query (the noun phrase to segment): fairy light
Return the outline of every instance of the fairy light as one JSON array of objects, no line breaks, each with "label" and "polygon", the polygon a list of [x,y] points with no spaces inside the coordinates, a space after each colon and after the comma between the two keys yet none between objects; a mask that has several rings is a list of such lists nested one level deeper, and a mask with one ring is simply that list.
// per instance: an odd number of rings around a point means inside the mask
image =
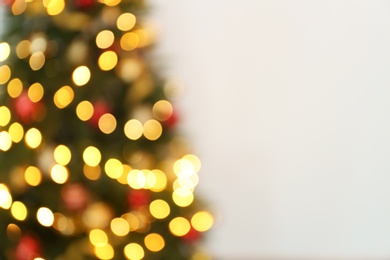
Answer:
[{"label": "fairy light", "polygon": [[91,77],[91,73],[88,67],[86,66],[79,66],[73,71],[72,78],[74,83],[78,86],[82,86],[88,83]]},{"label": "fairy light", "polygon": [[7,108],[9,107],[4,106],[0,106],[0,126],[4,126],[8,125],[9,121],[10,123],[11,117],[11,113],[9,109]]},{"label": "fairy light", "polygon": [[121,218],[115,218],[111,221],[110,226],[111,230],[115,235],[120,236],[125,236],[130,232],[130,228],[129,224],[125,219]]},{"label": "fairy light", "polygon": [[115,37],[113,32],[109,30],[102,30],[104,31],[99,32],[96,37],[96,44],[100,49],[104,49],[108,48],[114,43]]},{"label": "fairy light", "polygon": [[98,61],[98,65],[101,70],[106,71],[112,70],[117,64],[118,62],[118,58],[117,54],[113,51],[106,51],[99,56]]},{"label": "fairy light", "polygon": [[98,126],[101,131],[106,134],[108,134],[112,133],[115,129],[117,125],[117,123],[116,119],[112,114],[108,113],[106,113],[101,116],[98,121]]},{"label": "fairy light", "polygon": [[191,226],[189,221],[183,217],[177,217],[173,219],[172,219],[169,224],[169,229],[172,234],[179,237],[186,235],[190,230]]},{"label": "fairy light", "polygon": [[122,13],[118,18],[116,23],[119,30],[124,31],[128,31],[132,29],[135,26],[136,22],[136,18],[133,14],[129,13]]},{"label": "fairy light", "polygon": [[7,83],[11,76],[11,71],[9,66],[7,65],[3,65],[1,66],[0,67],[0,84],[4,84]]},{"label": "fairy light", "polygon": [[36,128],[32,128],[28,130],[25,135],[25,141],[27,145],[28,146],[33,149],[37,148],[41,143],[42,141],[42,136],[41,132],[37,129]]},{"label": "fairy light", "polygon": [[211,213],[204,211],[200,211],[196,213],[195,213],[191,219],[191,223],[194,229],[200,232],[204,232],[209,230],[213,225],[214,221],[214,218]]},{"label": "fairy light", "polygon": [[95,180],[99,179],[99,178],[101,174],[101,169],[99,165],[95,166],[90,166],[86,164],[85,164],[83,168],[83,172],[86,178],[88,178],[90,180]]},{"label": "fairy light", "polygon": [[10,208],[12,216],[16,219],[20,221],[22,221],[26,219],[27,215],[27,208],[23,203],[19,201],[15,201],[14,203],[13,201],[11,208]]},{"label": "fairy light", "polygon": [[29,60],[29,64],[32,70],[36,71],[41,69],[44,66],[45,62],[45,55],[41,52],[36,52],[32,54]]},{"label": "fairy light", "polygon": [[66,107],[73,101],[74,97],[74,93],[73,89],[69,86],[64,86],[55,92],[53,99],[54,103],[58,108],[62,109]]},{"label": "fairy light", "polygon": [[106,260],[113,259],[115,254],[113,247],[109,244],[106,244],[102,246],[97,246],[94,248],[94,252],[97,258],[104,260]]},{"label": "fairy light", "polygon": [[131,32],[127,32],[129,33],[125,33],[121,38],[120,43],[121,48],[126,51],[130,51],[133,50],[138,47],[139,43],[139,36],[135,33]]},{"label": "fairy light", "polygon": [[67,146],[63,145],[59,145],[55,148],[54,153],[54,158],[57,163],[62,165],[66,165],[70,162],[71,158],[71,152],[69,148]]},{"label": "fairy light", "polygon": [[170,102],[166,100],[160,100],[154,104],[152,110],[153,110],[153,114],[156,119],[160,121],[164,121],[170,118],[173,112],[173,108]]},{"label": "fairy light", "polygon": [[93,116],[94,110],[92,103],[91,103],[88,101],[83,101],[79,103],[76,108],[76,113],[79,119],[83,121],[87,121],[88,120]]},{"label": "fairy light", "polygon": [[152,216],[157,219],[163,219],[167,217],[170,213],[170,208],[169,204],[166,201],[159,199],[152,201],[149,206],[149,210]]},{"label": "fairy light", "polygon": [[97,246],[103,246],[107,244],[108,242],[108,237],[106,233],[103,230],[99,229],[94,229],[89,232],[89,240],[92,245]]},{"label": "fairy light", "polygon": [[65,166],[58,164],[56,164],[51,168],[50,175],[53,181],[59,184],[63,184],[67,181],[69,176],[68,170]]},{"label": "fairy light", "polygon": [[145,252],[144,254],[144,249],[139,244],[135,243],[131,243],[127,245],[126,245],[124,249],[124,253],[127,258],[133,260],[139,260],[144,258]]},{"label": "fairy light", "polygon": [[49,15],[54,16],[59,14],[64,10],[65,6],[65,1],[63,0],[49,0],[46,5],[46,10]]},{"label": "fairy light", "polygon": [[1,183],[0,184],[0,207],[4,209],[9,209],[11,207],[12,203],[12,197],[7,186]]},{"label": "fairy light", "polygon": [[26,9],[27,5],[27,2],[24,0],[15,0],[12,5],[11,8],[12,13],[15,15],[19,15],[23,13]]},{"label": "fairy light", "polygon": [[7,86],[7,91],[10,97],[12,98],[16,98],[22,93],[23,89],[23,85],[22,81],[18,78],[13,78],[15,79],[10,80]]},{"label": "fairy light", "polygon": [[11,148],[12,144],[12,139],[9,133],[5,131],[1,131],[3,132],[0,132],[0,150],[4,151],[8,151]]},{"label": "fairy light", "polygon": [[35,103],[40,101],[42,98],[44,94],[44,90],[43,86],[39,83],[35,83],[31,85],[28,90],[28,93],[27,93],[30,100]]},{"label": "fairy light", "polygon": [[165,242],[163,238],[160,234],[154,233],[150,233],[152,234],[148,234],[144,239],[144,242],[147,249],[153,252],[157,252],[162,250],[165,246]]},{"label": "fairy light", "polygon": [[8,57],[10,53],[10,47],[8,43],[6,42],[1,42],[0,45],[0,62],[5,61]]},{"label": "fairy light", "polygon": [[16,47],[16,53],[19,59],[23,59],[27,58],[30,54],[30,50],[31,42],[27,40],[22,40],[24,41],[19,42],[17,46]]},{"label": "fairy light", "polygon": [[107,175],[109,177],[113,179],[119,178],[122,174],[123,170],[123,166],[121,162],[117,159],[113,158],[109,158],[105,164],[104,168]]},{"label": "fairy light", "polygon": [[18,143],[23,139],[24,131],[23,127],[20,123],[16,122],[12,123],[14,124],[11,124],[8,130],[9,136],[10,134],[11,139],[14,143]]},{"label": "fairy light", "polygon": [[149,189],[154,192],[158,192],[162,191],[166,188],[167,184],[167,178],[165,174],[165,173],[160,170],[156,169],[152,170],[153,173],[155,178],[155,182],[153,186]]},{"label": "fairy light", "polygon": [[124,127],[124,132],[126,136],[127,137],[131,140],[136,140],[140,138],[142,136],[143,132],[143,126],[141,122],[136,119],[132,119],[128,121],[127,121]]},{"label": "fairy light", "polygon": [[27,184],[28,184],[31,186],[37,186],[41,183],[42,179],[42,174],[40,170],[36,167],[34,166],[31,166],[27,167],[24,174],[24,178]]},{"label": "fairy light", "polygon": [[194,196],[192,192],[189,189],[181,187],[179,188],[174,190],[174,191],[172,194],[172,198],[175,204],[179,206],[180,207],[186,207],[190,205],[193,201],[194,200]]},{"label": "fairy light", "polygon": [[99,150],[96,147],[90,146],[86,148],[83,153],[83,159],[86,164],[93,167],[98,165],[100,163],[101,159],[101,154]]},{"label": "fairy light", "polygon": [[42,226],[49,227],[53,224],[54,220],[54,215],[52,211],[48,208],[46,207],[43,207],[39,208],[36,215],[38,221]]},{"label": "fairy light", "polygon": [[153,141],[158,139],[161,136],[162,132],[162,127],[160,123],[156,120],[153,119],[149,120],[143,125],[144,130],[143,131],[144,136],[148,139]]}]

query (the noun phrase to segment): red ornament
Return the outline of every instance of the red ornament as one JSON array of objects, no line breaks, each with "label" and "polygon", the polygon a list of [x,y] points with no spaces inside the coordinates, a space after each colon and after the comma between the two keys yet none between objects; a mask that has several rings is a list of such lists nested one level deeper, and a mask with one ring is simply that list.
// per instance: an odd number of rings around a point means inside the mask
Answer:
[{"label": "red ornament", "polygon": [[136,210],[144,206],[149,205],[150,201],[150,193],[146,190],[142,189],[140,190],[131,190],[128,194],[128,198],[127,196],[129,207],[132,209]]},{"label": "red ornament", "polygon": [[83,9],[89,8],[95,5],[96,1],[97,0],[75,0],[75,3],[76,7]]},{"label": "red ornament", "polygon": [[96,127],[98,126],[98,122],[101,116],[105,114],[110,112],[111,110],[109,106],[105,101],[101,100],[97,101],[93,104],[94,111],[92,116],[90,120],[89,121],[92,126]]},{"label": "red ornament", "polygon": [[81,211],[85,209],[89,201],[89,192],[85,186],[79,183],[69,183],[64,186],[61,191],[61,196],[64,204],[67,209],[71,211]]},{"label": "red ornament", "polygon": [[45,106],[41,103],[39,102],[35,103],[30,100],[26,91],[23,91],[14,101],[13,105],[16,113],[21,120],[26,124],[30,124],[35,121],[40,121],[38,120],[43,119],[43,115],[45,114]]},{"label": "red ornament", "polygon": [[164,121],[163,122],[164,125],[169,128],[172,128],[178,123],[179,119],[179,118],[177,114],[174,110],[169,118]]},{"label": "red ornament", "polygon": [[24,235],[20,240],[16,248],[15,252],[15,256],[16,260],[32,260],[37,257],[41,256],[41,244],[38,238],[32,235]]},{"label": "red ornament", "polygon": [[188,243],[194,243],[200,239],[201,235],[201,233],[193,228],[192,226],[191,228],[187,234],[182,237],[182,239],[186,241]]}]

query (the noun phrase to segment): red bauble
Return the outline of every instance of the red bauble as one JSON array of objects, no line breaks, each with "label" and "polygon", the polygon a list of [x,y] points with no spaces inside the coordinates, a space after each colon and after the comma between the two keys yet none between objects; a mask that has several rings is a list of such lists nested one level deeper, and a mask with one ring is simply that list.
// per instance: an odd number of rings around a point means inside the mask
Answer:
[{"label": "red bauble", "polygon": [[95,5],[96,1],[97,0],[75,0],[75,6],[79,8],[84,9],[89,8]]},{"label": "red bauble", "polygon": [[144,206],[149,205],[150,201],[150,193],[146,190],[142,189],[140,190],[131,190],[128,194],[128,198],[127,196],[129,207],[132,209],[136,210]]},{"label": "red bauble", "polygon": [[186,235],[185,235],[181,238],[184,240],[188,243],[193,243],[199,240],[201,236],[201,233],[193,228],[192,226],[190,230]]},{"label": "red bauble", "polygon": [[44,113],[45,108],[44,105],[39,102],[35,103],[30,100],[26,91],[24,91],[15,99],[13,104],[14,108],[15,111],[18,117],[26,124],[31,124],[32,122],[37,120],[41,118],[43,116],[40,114]]},{"label": "red bauble", "polygon": [[176,112],[174,111],[173,111],[170,117],[164,121],[163,122],[164,125],[169,128],[172,128],[178,123],[179,119],[179,118]]},{"label": "red bauble", "polygon": [[110,112],[111,110],[110,106],[105,101],[101,100],[94,102],[93,105],[94,111],[92,116],[89,122],[92,126],[96,127],[98,126],[98,122],[101,116],[105,114]]},{"label": "red bauble", "polygon": [[89,201],[89,192],[85,186],[79,183],[69,183],[64,186],[61,191],[61,196],[64,204],[67,209],[71,211],[81,211],[85,209]]},{"label": "red bauble", "polygon": [[20,240],[16,248],[15,252],[15,256],[16,260],[31,260],[41,255],[41,244],[38,238],[32,235],[24,235]]}]

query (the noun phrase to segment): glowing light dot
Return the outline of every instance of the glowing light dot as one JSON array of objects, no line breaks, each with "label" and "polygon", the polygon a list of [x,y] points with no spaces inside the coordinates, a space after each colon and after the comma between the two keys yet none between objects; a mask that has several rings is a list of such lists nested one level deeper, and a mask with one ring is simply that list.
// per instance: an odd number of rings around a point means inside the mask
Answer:
[{"label": "glowing light dot", "polygon": [[188,155],[183,156],[183,159],[190,161],[192,165],[194,170],[196,171],[194,172],[199,172],[201,167],[201,162],[199,158],[195,155],[191,154],[186,154]]},{"label": "glowing light dot", "polygon": [[0,66],[0,84],[4,84],[10,79],[11,75],[11,71],[8,65],[4,65]]},{"label": "glowing light dot", "polygon": [[71,158],[71,152],[69,148],[67,146],[63,145],[59,145],[55,148],[54,153],[54,158],[57,163],[62,165],[66,165],[70,162]]},{"label": "glowing light dot", "polygon": [[111,221],[110,226],[113,233],[118,236],[123,236],[127,235],[130,231],[130,227],[128,222],[125,219],[121,218],[116,218]]},{"label": "glowing light dot", "polygon": [[42,136],[41,132],[37,129],[36,128],[32,128],[28,130],[25,135],[25,141],[27,145],[28,146],[33,149],[37,148],[41,143],[42,141]]},{"label": "glowing light dot", "polygon": [[99,178],[101,174],[101,170],[100,166],[95,166],[93,167],[86,164],[85,164],[83,168],[83,172],[86,178],[88,178],[90,180],[95,180],[99,179]]},{"label": "glowing light dot", "polygon": [[165,100],[161,100],[157,102],[156,102],[153,107],[153,114],[156,119],[160,121],[164,121],[170,118],[173,112],[173,108],[170,102],[169,102]]},{"label": "glowing light dot", "polygon": [[108,6],[114,6],[118,5],[121,1],[122,0],[104,0],[104,3]]},{"label": "glowing light dot", "polygon": [[135,119],[131,119],[125,124],[124,128],[124,132],[127,137],[132,140],[136,140],[140,138],[142,136],[143,132],[143,126],[141,122]]},{"label": "glowing light dot", "polygon": [[94,229],[90,231],[89,235],[89,239],[92,245],[97,246],[103,246],[107,244],[108,242],[108,237],[106,233],[102,230],[98,229]]},{"label": "glowing light dot", "polygon": [[49,0],[46,6],[47,10],[47,13],[52,16],[58,15],[59,14],[64,10],[65,6],[65,1],[63,0]]},{"label": "glowing light dot", "polygon": [[74,93],[73,89],[69,86],[64,86],[55,92],[53,99],[54,103],[57,107],[61,109],[66,107],[73,101],[74,97]]},{"label": "glowing light dot", "polygon": [[16,53],[18,57],[18,58],[22,59],[27,58],[30,54],[30,48],[31,44],[30,41],[26,40],[22,40],[24,41],[19,42],[17,46],[16,47]]},{"label": "glowing light dot", "polygon": [[120,177],[121,176],[123,171],[123,167],[122,163],[119,160],[112,158],[105,163],[105,171],[108,177],[115,179]]},{"label": "glowing light dot", "polygon": [[115,39],[114,34],[112,31],[106,30],[102,30],[104,31],[99,32],[97,36],[96,37],[96,44],[99,48],[104,49],[105,49],[111,46],[113,43]]},{"label": "glowing light dot", "polygon": [[12,12],[14,15],[18,15],[22,14],[25,10],[27,6],[27,2],[23,0],[15,0],[13,3],[11,8]]},{"label": "glowing light dot", "polygon": [[88,83],[91,77],[91,73],[88,67],[84,66],[78,66],[74,71],[72,75],[73,82],[78,86],[82,86]]},{"label": "glowing light dot", "polygon": [[37,102],[41,100],[44,94],[44,90],[43,86],[39,83],[35,83],[31,85],[28,90],[28,95],[29,99],[33,102]]},{"label": "glowing light dot", "polygon": [[32,54],[29,61],[30,66],[32,70],[36,71],[40,69],[44,66],[45,62],[45,55],[41,52],[36,52]]},{"label": "glowing light dot", "polygon": [[16,122],[12,124],[11,124],[8,131],[13,142],[16,143],[20,142],[23,138],[24,132],[24,130],[21,124],[17,122]]},{"label": "glowing light dot", "polygon": [[41,183],[42,177],[41,171],[36,167],[32,166],[30,166],[25,170],[24,177],[28,185],[29,184],[31,186],[37,186]]},{"label": "glowing light dot", "polygon": [[89,120],[92,116],[94,112],[94,109],[92,104],[88,101],[83,101],[79,103],[76,108],[76,113],[79,119],[83,121],[85,121]]},{"label": "glowing light dot", "polygon": [[166,187],[167,183],[167,178],[165,174],[165,173],[160,170],[155,169],[155,170],[151,171],[154,173],[155,178],[155,182],[153,186],[151,188],[152,191],[157,192],[163,191]]},{"label": "glowing light dot", "polygon": [[134,49],[138,47],[139,43],[139,37],[136,33],[130,32],[125,34],[121,37],[120,44],[122,49],[128,51],[134,50]]},{"label": "glowing light dot", "polygon": [[8,187],[3,184],[0,183],[0,207],[5,209],[9,209],[11,206],[12,202],[12,198],[10,193]]},{"label": "glowing light dot", "polygon": [[170,213],[170,208],[169,204],[166,201],[158,199],[156,200],[154,200],[151,204],[150,202],[149,208],[151,215],[157,219],[163,219],[167,217]]},{"label": "glowing light dot", "polygon": [[115,129],[117,124],[116,118],[111,114],[110,113],[106,113],[99,118],[98,123],[99,128],[103,133],[108,134],[112,133]]},{"label": "glowing light dot", "polygon": [[124,249],[124,253],[127,258],[133,260],[139,260],[143,258],[145,253],[144,252],[143,248],[138,244],[136,243],[131,243],[127,245],[126,245]]},{"label": "glowing light dot", "polygon": [[86,148],[83,153],[83,159],[86,164],[90,166],[96,166],[100,163],[101,159],[101,154],[99,150],[96,147],[90,146]]},{"label": "glowing light dot", "polygon": [[136,16],[130,13],[124,13],[120,15],[117,20],[117,27],[122,31],[128,31],[132,29],[135,26],[136,22]]},{"label": "glowing light dot", "polygon": [[0,126],[5,126],[10,122],[11,118],[11,113],[9,109],[5,106],[0,106]]},{"label": "glowing light dot", "polygon": [[12,141],[11,137],[9,133],[5,131],[1,131],[3,132],[0,132],[0,150],[6,151],[10,149],[12,145]]},{"label": "glowing light dot", "polygon": [[165,246],[165,242],[162,236],[156,233],[152,233],[148,235],[147,235],[144,240],[145,245],[150,251],[155,252],[161,251],[164,247]]},{"label": "glowing light dot", "polygon": [[180,237],[185,235],[189,232],[191,227],[190,222],[186,219],[182,217],[177,217],[173,219],[172,219],[169,224],[169,229],[172,234]]},{"label": "glowing light dot", "polygon": [[99,58],[98,60],[98,64],[101,70],[106,71],[112,70],[117,64],[118,62],[118,58],[117,54],[113,51],[107,51],[103,53],[102,53]]},{"label": "glowing light dot", "polygon": [[68,180],[69,174],[67,168],[64,166],[59,164],[55,164],[51,169],[50,175],[53,181],[59,184],[63,184]]},{"label": "glowing light dot", "polygon": [[10,53],[10,47],[8,43],[6,42],[1,42],[0,45],[0,62],[5,61],[8,57]]},{"label": "glowing light dot", "polygon": [[49,227],[53,224],[54,220],[54,215],[52,211],[48,208],[44,207],[42,207],[38,209],[37,214],[37,219],[38,221],[42,226]]},{"label": "glowing light dot", "polygon": [[194,215],[191,219],[191,223],[194,229],[200,232],[204,232],[210,229],[212,226],[214,222],[214,219],[212,215],[208,212],[204,211],[200,211],[195,214]]},{"label": "glowing light dot", "polygon": [[108,260],[113,258],[114,256],[114,251],[113,247],[109,244],[107,244],[103,246],[98,246],[94,248],[94,251],[97,258],[104,260]]},{"label": "glowing light dot", "polygon": [[175,204],[181,207],[186,207],[190,205],[193,201],[194,200],[194,196],[192,192],[189,189],[185,188],[178,188],[172,193],[172,197]]},{"label": "glowing light dot", "polygon": [[22,92],[23,88],[23,85],[20,79],[16,78],[10,80],[7,86],[7,91],[10,97],[15,98],[19,96]]},{"label": "glowing light dot", "polygon": [[26,219],[27,215],[27,208],[22,202],[16,201],[12,204],[11,209],[11,213],[14,218],[20,221],[22,221]]},{"label": "glowing light dot", "polygon": [[156,120],[152,119],[145,122],[145,123],[143,127],[144,129],[143,133],[146,138],[150,140],[156,140],[161,136],[162,132],[162,127],[160,123]]}]

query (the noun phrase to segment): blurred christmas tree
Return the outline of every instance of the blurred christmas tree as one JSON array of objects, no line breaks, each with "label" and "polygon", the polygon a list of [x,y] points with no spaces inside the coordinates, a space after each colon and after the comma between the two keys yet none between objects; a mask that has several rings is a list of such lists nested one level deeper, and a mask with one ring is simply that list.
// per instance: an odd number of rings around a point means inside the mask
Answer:
[{"label": "blurred christmas tree", "polygon": [[213,218],[194,197],[194,189],[198,182],[199,159],[190,153],[188,142],[175,132],[177,114],[170,100],[173,85],[161,78],[151,64],[148,56],[153,36],[141,21],[146,5],[140,0],[2,0],[1,7],[4,11],[4,32],[0,43],[0,259],[72,259],[198,259],[197,245],[202,235],[213,223]]}]

